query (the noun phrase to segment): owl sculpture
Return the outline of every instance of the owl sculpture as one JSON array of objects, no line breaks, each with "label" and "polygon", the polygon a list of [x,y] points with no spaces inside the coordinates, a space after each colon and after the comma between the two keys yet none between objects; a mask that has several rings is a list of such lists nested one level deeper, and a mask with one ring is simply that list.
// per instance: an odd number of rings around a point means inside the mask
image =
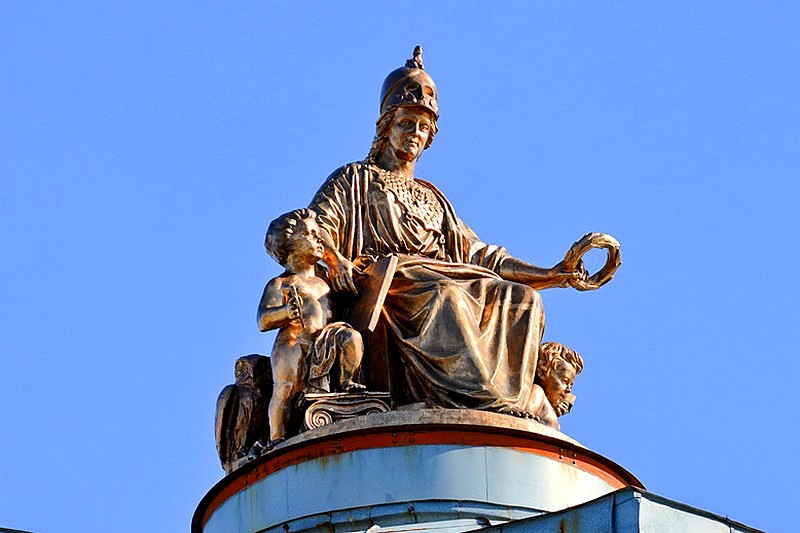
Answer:
[{"label": "owl sculpture", "polygon": [[223,469],[228,474],[249,460],[248,453],[255,442],[263,438],[268,440],[269,434],[268,408],[273,386],[270,359],[266,356],[254,354],[238,358],[235,365],[235,384],[226,386],[220,394],[217,403],[215,430],[217,448]]}]

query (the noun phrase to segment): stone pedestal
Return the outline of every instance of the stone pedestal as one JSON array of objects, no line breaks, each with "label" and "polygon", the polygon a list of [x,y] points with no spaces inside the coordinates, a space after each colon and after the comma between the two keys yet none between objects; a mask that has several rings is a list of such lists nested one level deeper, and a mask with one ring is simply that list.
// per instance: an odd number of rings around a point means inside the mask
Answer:
[{"label": "stone pedestal", "polygon": [[305,412],[304,417],[303,430],[316,429],[331,423],[371,414],[377,414],[389,411],[390,393],[386,392],[373,392],[366,391],[358,393],[304,393],[302,405]]},{"label": "stone pedestal", "polygon": [[626,487],[642,488],[642,484],[623,468],[559,432],[535,422],[499,414],[466,410],[432,410],[422,409],[371,414],[343,420],[312,429],[282,443],[266,455],[223,478],[203,499],[193,517],[192,531],[198,533],[328,531],[364,531],[370,528],[396,531],[445,528],[449,531],[467,531],[553,512],[576,506]]}]

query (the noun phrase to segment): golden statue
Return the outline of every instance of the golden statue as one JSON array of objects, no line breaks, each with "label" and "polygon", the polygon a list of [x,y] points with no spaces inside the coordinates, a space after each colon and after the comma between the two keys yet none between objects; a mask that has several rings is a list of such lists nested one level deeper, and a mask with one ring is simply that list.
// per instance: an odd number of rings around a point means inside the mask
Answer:
[{"label": "golden statue", "polygon": [[[267,283],[259,305],[257,320],[260,331],[279,329],[270,358],[250,355],[236,362],[236,384],[223,389],[217,408],[217,445],[226,473],[254,459],[300,431],[311,430],[339,420],[399,409],[426,407],[483,409],[533,419],[559,430],[558,417],[569,412],[575,399],[571,387],[584,366],[581,356],[560,343],[542,343],[544,316],[539,289],[571,286],[579,290],[593,290],[610,281],[620,263],[619,243],[609,235],[591,232],[574,243],[561,262],[550,268],[541,268],[509,255],[503,247],[484,243],[457,215],[449,201],[433,184],[414,177],[416,163],[437,134],[438,91],[424,68],[420,46],[405,66],[390,73],[382,86],[375,139],[365,161],[344,165],[330,175],[307,207],[284,214],[270,224],[265,244],[269,252],[286,270]],[[604,268],[589,277],[581,258],[591,248],[606,248],[608,255]]]},{"label": "golden statue", "polygon": [[[483,409],[532,418],[540,411],[541,391],[534,386],[545,317],[538,289],[573,286],[582,290],[596,288],[609,280],[619,264],[619,247],[610,235],[590,234],[575,244],[565,260],[550,268],[541,268],[509,255],[503,247],[484,243],[457,215],[449,200],[433,185],[414,176],[417,160],[432,143],[438,130],[438,93],[432,78],[424,69],[419,46],[405,66],[390,73],[382,87],[376,135],[366,160],[348,164],[331,173],[308,206],[315,212],[324,246],[323,256],[333,290],[342,294],[355,293],[361,270],[386,257],[397,256],[397,265],[384,299],[377,328],[370,335],[365,361],[368,387],[391,392],[394,405],[419,404],[438,407]],[[580,258],[591,247],[607,247],[610,258],[602,271],[589,278]]]}]

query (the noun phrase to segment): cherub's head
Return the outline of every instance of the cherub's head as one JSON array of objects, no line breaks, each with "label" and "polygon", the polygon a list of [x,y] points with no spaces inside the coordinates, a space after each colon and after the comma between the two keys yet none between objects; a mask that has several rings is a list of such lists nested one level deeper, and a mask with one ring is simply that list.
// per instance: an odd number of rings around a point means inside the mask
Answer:
[{"label": "cherub's head", "polygon": [[322,240],[320,234],[320,229],[316,221],[316,213],[308,209],[299,209],[281,215],[270,223],[265,240],[265,246],[269,254],[285,267],[289,261],[302,264],[313,264],[322,258],[323,252]]},{"label": "cherub's head", "polygon": [[563,402],[571,392],[576,377],[582,370],[584,365],[582,357],[578,353],[559,343],[553,342],[547,342],[540,346],[537,368],[537,378],[548,400],[554,408]]}]

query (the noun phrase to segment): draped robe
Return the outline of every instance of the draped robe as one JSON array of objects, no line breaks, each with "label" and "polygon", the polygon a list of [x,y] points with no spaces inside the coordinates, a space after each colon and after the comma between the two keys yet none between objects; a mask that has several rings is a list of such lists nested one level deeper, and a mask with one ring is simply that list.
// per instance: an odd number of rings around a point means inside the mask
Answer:
[{"label": "draped robe", "polygon": [[372,163],[350,163],[333,172],[315,195],[309,207],[315,211],[320,228],[344,257],[359,264],[391,254],[399,254],[400,260],[380,315],[392,348],[371,347],[386,350],[389,358],[399,358],[404,372],[404,393],[406,400],[441,407],[487,409],[504,412],[528,413],[538,353],[544,327],[543,307],[537,291],[525,285],[504,280],[495,272],[507,254],[504,248],[485,244],[457,217],[451,204],[432,184],[414,179],[415,198],[400,192],[396,176]]}]

